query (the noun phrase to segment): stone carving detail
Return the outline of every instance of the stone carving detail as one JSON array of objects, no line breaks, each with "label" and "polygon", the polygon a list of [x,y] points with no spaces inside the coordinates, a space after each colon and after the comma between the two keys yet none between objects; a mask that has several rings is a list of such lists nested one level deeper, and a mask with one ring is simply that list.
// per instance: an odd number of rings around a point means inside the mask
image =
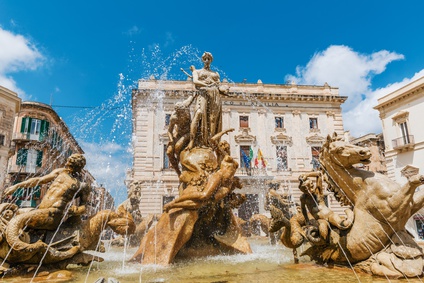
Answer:
[{"label": "stone carving detail", "polygon": [[241,143],[247,143],[252,144],[256,142],[256,136],[250,135],[249,133],[249,129],[247,128],[241,128],[242,132],[240,135],[236,135],[235,138],[236,143],[240,144]]},{"label": "stone carving detail", "polygon": [[292,137],[285,135],[282,133],[279,134],[274,136],[271,136],[271,142],[274,144],[282,144],[291,146],[292,144]]},{"label": "stone carving detail", "polygon": [[326,139],[317,133],[311,135],[306,138],[306,142],[311,145],[320,145],[320,146],[324,143]]}]

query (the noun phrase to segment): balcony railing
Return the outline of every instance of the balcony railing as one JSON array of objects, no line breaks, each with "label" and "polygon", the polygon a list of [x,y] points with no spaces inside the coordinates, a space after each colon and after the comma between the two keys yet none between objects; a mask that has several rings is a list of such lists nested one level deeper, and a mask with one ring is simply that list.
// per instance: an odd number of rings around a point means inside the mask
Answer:
[{"label": "balcony railing", "polygon": [[401,150],[406,149],[413,148],[415,143],[414,140],[414,136],[412,135],[407,135],[409,136],[405,136],[392,140],[392,143],[393,149],[397,150]]}]

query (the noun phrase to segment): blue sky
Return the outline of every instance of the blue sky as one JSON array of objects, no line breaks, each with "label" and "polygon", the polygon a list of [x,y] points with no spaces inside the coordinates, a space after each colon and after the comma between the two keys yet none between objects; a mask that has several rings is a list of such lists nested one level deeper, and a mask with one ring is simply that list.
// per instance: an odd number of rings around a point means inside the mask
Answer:
[{"label": "blue sky", "polygon": [[[290,80],[302,84],[329,84],[340,88],[340,94],[350,97],[343,107],[345,129],[357,136],[372,132],[377,133],[382,131],[377,112],[372,109],[377,99],[414,79],[424,75],[423,19],[424,1],[286,1],[105,1],[44,1],[0,0],[0,84],[15,91],[25,100],[33,100],[54,105],[54,108],[70,127],[90,159],[88,166],[100,183],[105,183],[108,189],[124,195],[122,183],[126,168],[130,166],[131,150],[128,146],[131,134],[130,91],[136,80],[154,74],[159,78],[185,79],[179,68],[193,64],[201,66],[197,58],[205,50],[214,54],[213,66],[220,71],[221,77],[234,82],[256,82],[259,78],[265,83],[284,83]],[[69,106],[97,108],[75,108]]]}]

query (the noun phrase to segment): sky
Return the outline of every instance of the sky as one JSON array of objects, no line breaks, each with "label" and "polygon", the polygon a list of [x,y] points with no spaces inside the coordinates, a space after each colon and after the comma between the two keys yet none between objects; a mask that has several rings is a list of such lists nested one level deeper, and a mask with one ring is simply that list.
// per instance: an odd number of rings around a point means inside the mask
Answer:
[{"label": "sky", "polygon": [[38,101],[51,105],[67,124],[85,152],[88,162],[87,167],[100,184],[104,184],[119,201],[125,199],[126,192],[123,182],[127,168],[131,168],[131,113],[130,96],[137,80],[153,75],[157,78],[172,79],[185,79],[179,68],[187,69],[192,63],[201,67],[199,56],[206,50],[214,55],[213,67],[231,82],[256,82],[260,79],[263,83],[282,84],[289,82],[311,85],[322,85],[326,82],[331,86],[339,88],[340,95],[349,97],[342,107],[345,130],[349,130],[352,136],[358,137],[370,133],[381,133],[381,124],[376,109],[377,99],[424,75],[423,1],[323,1],[227,1],[159,1],[107,1],[42,1],[0,0],[0,85],[15,91],[24,100]]}]

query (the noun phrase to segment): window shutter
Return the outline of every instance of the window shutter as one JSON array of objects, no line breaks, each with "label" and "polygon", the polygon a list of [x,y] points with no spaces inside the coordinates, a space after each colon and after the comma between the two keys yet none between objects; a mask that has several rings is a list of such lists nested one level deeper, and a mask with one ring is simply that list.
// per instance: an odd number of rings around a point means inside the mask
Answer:
[{"label": "window shutter", "polygon": [[39,141],[44,141],[47,136],[49,127],[49,122],[45,120],[41,120],[40,132]]},{"label": "window shutter", "polygon": [[16,165],[26,165],[27,161],[28,150],[24,148],[20,148],[22,149],[19,149],[17,154]]},{"label": "window shutter", "polygon": [[25,129],[25,133],[27,134],[27,139],[29,139],[30,135],[32,122],[32,118],[31,117],[27,117],[27,121]]},{"label": "window shutter", "polygon": [[28,117],[23,117],[22,119],[21,128],[20,132],[23,133],[25,133],[26,124]]},{"label": "window shutter", "polygon": [[42,165],[43,151],[37,151],[36,165],[37,167],[41,167]]}]

